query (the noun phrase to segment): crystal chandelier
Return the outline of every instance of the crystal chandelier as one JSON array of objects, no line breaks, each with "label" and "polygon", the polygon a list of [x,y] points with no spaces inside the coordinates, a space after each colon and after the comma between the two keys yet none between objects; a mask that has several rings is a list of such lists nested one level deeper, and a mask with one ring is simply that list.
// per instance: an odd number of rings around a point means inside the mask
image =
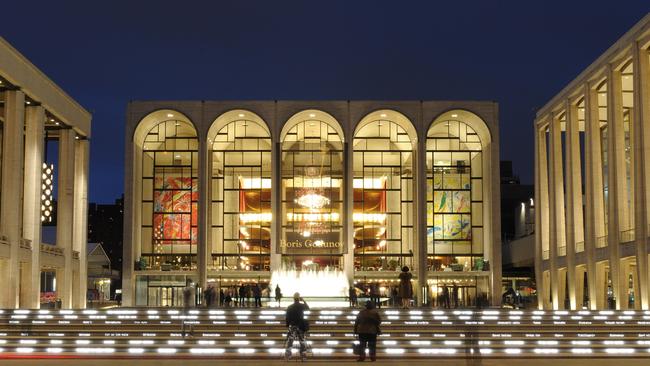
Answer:
[{"label": "crystal chandelier", "polygon": [[296,199],[296,203],[304,207],[308,208],[312,210],[320,209],[324,207],[330,203],[330,199],[327,198],[322,195],[312,192],[307,193],[301,196]]}]

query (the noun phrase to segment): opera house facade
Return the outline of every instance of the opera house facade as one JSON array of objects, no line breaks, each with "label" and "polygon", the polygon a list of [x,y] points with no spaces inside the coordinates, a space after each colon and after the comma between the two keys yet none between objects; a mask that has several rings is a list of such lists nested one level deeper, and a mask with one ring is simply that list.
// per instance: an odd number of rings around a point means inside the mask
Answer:
[{"label": "opera house facade", "polygon": [[210,283],[225,290],[250,282],[274,286],[281,273],[297,276],[308,273],[326,278],[325,282],[305,284],[300,290],[314,296],[345,296],[348,291],[331,292],[329,279],[362,289],[371,286],[388,298],[402,268],[407,265],[414,276],[413,287],[417,303],[436,302],[444,286],[455,289],[463,306],[475,306],[483,299],[497,305],[501,297],[498,106],[495,102],[454,101],[132,101],[127,109],[126,144],[123,305],[132,306],[181,306],[183,287],[191,283],[198,292]]}]

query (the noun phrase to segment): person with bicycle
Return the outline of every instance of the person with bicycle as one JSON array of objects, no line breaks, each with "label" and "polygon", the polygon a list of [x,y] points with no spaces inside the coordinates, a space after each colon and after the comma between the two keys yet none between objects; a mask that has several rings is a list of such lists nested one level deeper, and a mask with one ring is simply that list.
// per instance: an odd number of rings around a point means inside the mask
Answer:
[{"label": "person with bicycle", "polygon": [[294,341],[298,341],[300,346],[300,356],[302,361],[306,361],[306,347],[305,334],[309,329],[309,323],[304,317],[304,311],[309,310],[309,306],[307,304],[297,291],[293,297],[295,302],[286,309],[286,320],[285,322],[288,329],[285,347],[285,359],[288,360],[291,356],[291,349]]}]

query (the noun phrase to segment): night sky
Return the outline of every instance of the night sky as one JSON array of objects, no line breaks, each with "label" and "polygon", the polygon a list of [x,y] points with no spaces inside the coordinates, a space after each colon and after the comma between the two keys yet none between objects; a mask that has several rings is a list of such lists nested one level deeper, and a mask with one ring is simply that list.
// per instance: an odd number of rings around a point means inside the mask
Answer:
[{"label": "night sky", "polygon": [[156,99],[449,99],[494,100],[500,104],[501,160],[513,160],[515,173],[526,183],[533,182],[533,152],[532,125],[535,112],[594,60],[650,10],[650,1],[377,1],[308,1],[135,1],[3,1],[0,34],[92,114],[90,201],[109,203],[123,193],[124,131],[126,105],[129,100]]}]

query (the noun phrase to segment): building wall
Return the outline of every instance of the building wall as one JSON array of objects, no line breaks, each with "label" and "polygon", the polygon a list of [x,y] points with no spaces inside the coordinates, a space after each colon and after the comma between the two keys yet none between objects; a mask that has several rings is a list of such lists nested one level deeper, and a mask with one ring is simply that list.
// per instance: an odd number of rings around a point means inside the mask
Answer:
[{"label": "building wall", "polygon": [[650,200],[648,189],[650,146],[650,52],[650,15],[647,15],[539,111],[535,123],[536,272],[540,308],[566,309],[605,309],[649,309],[648,237],[649,233],[648,204]]},{"label": "building wall", "polygon": [[[2,177],[0,195],[0,273],[4,280],[0,295],[0,308],[36,308],[40,307],[41,271],[57,272],[57,297],[61,299],[62,307],[85,307],[86,271],[86,221],[88,170],[88,150],[91,115],[80,106],[7,42],[0,37],[0,93],[4,101],[0,119],[2,123],[2,154],[1,165]],[[41,212],[42,198],[47,192],[43,190],[43,171],[45,130],[51,139],[58,139],[59,149],[57,210],[58,214],[57,245],[43,244],[41,238],[41,217],[48,214]]]},{"label": "building wall", "polygon": [[[408,120],[406,131],[412,136],[415,170],[414,186],[415,192],[414,209],[416,240],[414,265],[417,269],[414,275],[420,279],[427,277],[426,256],[422,255],[426,247],[426,210],[423,203],[426,199],[426,160],[417,157],[425,156],[427,132],[433,121],[453,114],[465,117],[485,135],[489,136],[489,142],[483,147],[484,243],[484,255],[491,261],[490,282],[497,303],[500,298],[500,274],[501,264],[500,245],[491,243],[500,243],[499,174],[498,170],[499,156],[498,112],[496,102],[425,101],[137,101],[129,104],[127,111],[125,169],[124,265],[123,270],[124,304],[129,305],[134,303],[135,280],[137,275],[162,273],[149,271],[134,270],[134,263],[138,260],[140,213],[139,202],[141,151],[133,142],[141,123],[150,123],[150,117],[158,111],[168,111],[183,114],[195,126],[199,143],[199,180],[203,186],[208,186],[207,146],[208,133],[215,120],[229,111],[240,110],[254,113],[268,126],[273,144],[273,156],[277,158],[280,137],[286,122],[299,112],[313,110],[332,116],[340,126],[345,144],[344,152],[349,183],[345,193],[343,214],[344,218],[343,242],[351,242],[352,215],[345,215],[350,209],[352,202],[351,187],[352,151],[351,144],[355,131],[364,118],[374,112],[381,110]],[[207,232],[206,195],[200,188],[199,197],[198,267],[196,271],[168,272],[162,274],[193,275],[203,285],[210,274],[205,264],[210,253],[206,252]],[[348,250],[345,272],[350,280],[360,275],[353,270],[350,262],[352,250]],[[277,176],[274,172],[273,207],[274,217],[278,209]],[[274,254],[279,238],[279,226],[273,226],[271,240]],[[219,276],[242,277],[242,272],[226,273],[220,270]],[[279,260],[271,254],[271,269],[278,268]],[[269,272],[249,274],[262,277],[269,276]],[[273,159],[274,171],[279,169],[278,159]],[[372,278],[380,273],[369,273]]]}]

